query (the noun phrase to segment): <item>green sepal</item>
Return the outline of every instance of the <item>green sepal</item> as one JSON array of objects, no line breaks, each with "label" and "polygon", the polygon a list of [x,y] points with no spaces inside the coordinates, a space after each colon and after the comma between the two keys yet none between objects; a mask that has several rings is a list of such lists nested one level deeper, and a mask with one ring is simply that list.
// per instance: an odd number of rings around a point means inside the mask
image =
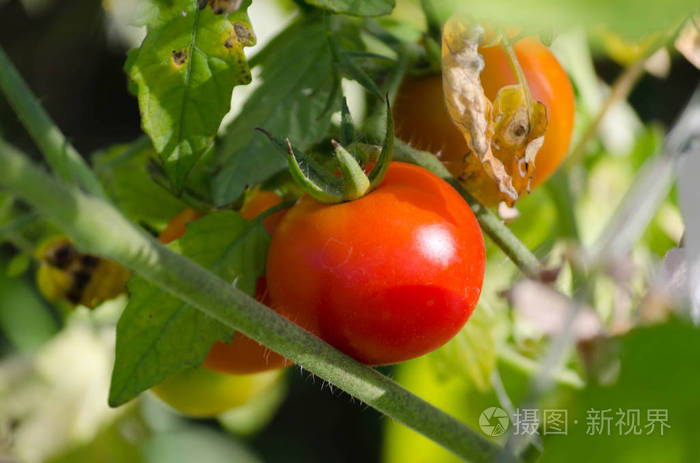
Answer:
[{"label": "green sepal", "polygon": [[369,189],[370,191],[379,186],[383,180],[390,163],[392,159],[394,143],[394,131],[393,120],[389,100],[387,95],[386,100],[387,113],[386,120],[386,127],[385,138],[382,149],[376,164],[369,175],[370,186]]},{"label": "green sepal", "polygon": [[343,188],[343,200],[349,201],[360,198],[370,191],[370,181],[362,168],[354,156],[349,152],[340,144],[334,140],[331,141],[335,149],[335,153],[342,174]]},{"label": "green sepal", "polygon": [[292,146],[288,139],[281,141],[263,129],[258,128],[257,130],[266,135],[272,144],[282,153],[286,156],[290,173],[292,177],[302,188],[306,192],[313,197],[324,203],[337,203],[343,201],[343,183],[341,179],[335,176],[322,167],[319,163],[299,149]]}]

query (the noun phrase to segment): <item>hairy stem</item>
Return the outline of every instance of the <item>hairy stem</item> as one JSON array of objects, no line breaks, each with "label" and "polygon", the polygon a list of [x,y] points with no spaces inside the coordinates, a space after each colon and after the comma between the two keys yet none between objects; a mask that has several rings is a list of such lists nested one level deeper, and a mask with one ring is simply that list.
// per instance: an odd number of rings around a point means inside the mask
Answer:
[{"label": "hairy stem", "polygon": [[385,414],[424,435],[462,458],[475,462],[516,462],[516,458],[472,429],[404,389],[375,370],[355,361],[191,261],[171,251],[127,221],[119,212],[102,199],[85,194],[74,187],[67,186],[34,166],[14,148],[0,141],[0,184],[24,199],[69,235],[86,251],[113,259],[158,286],[228,326],[239,331],[285,356],[304,368]]}]

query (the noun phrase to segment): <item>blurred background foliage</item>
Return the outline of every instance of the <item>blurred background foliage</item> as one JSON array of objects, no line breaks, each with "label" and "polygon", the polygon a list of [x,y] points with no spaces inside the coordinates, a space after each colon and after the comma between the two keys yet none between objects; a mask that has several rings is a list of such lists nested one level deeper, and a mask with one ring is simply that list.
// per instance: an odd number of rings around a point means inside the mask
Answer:
[{"label": "blurred background foliage", "polygon": [[[0,459],[63,462],[187,462],[191,461],[290,462],[326,461],[443,462],[456,461],[446,451],[296,368],[287,370],[284,381],[262,399],[213,419],[195,420],[179,415],[148,392],[127,406],[109,410],[106,400],[114,352],[114,325],[125,304],[124,296],[91,311],[46,303],[35,289],[33,247],[56,230],[0,190]],[[545,436],[543,461],[643,461],[690,462],[700,451],[697,433],[700,333],[689,324],[687,302],[671,310],[667,293],[651,294],[648,288],[673,287],[662,278],[665,255],[680,244],[685,229],[675,187],[670,189],[642,236],[616,268],[593,275],[591,312],[596,337],[582,333],[566,364],[554,373],[555,385],[537,405],[542,408],[567,408],[570,422],[568,436]],[[154,184],[141,191],[149,172],[139,168],[149,152],[120,161],[120,152],[141,134],[137,102],[128,92],[122,68],[127,50],[139,44],[144,31],[128,23],[137,0],[72,0],[0,0],[0,43],[53,118],[81,153],[96,152],[90,159],[105,187],[132,219],[155,232],[183,205]],[[610,106],[594,138],[584,146],[580,162],[565,164],[549,183],[518,203],[519,215],[509,227],[548,267],[560,269],[555,288],[570,296],[576,287],[576,270],[569,265],[571,255],[596,243],[641,170],[662,151],[664,137],[698,85],[700,71],[670,44],[652,55],[629,97]],[[493,243],[487,240],[488,265],[480,306],[461,334],[437,352],[400,365],[381,369],[410,390],[478,429],[479,414],[489,406],[518,407],[556,329],[545,328],[558,308],[546,302],[546,290],[522,284],[518,270]],[[531,27],[554,37],[551,46],[572,79],[576,93],[576,126],[572,146],[576,146],[604,103],[618,77],[643,54],[644,39],[658,31],[679,28],[681,18],[697,6],[690,1],[580,2],[490,0],[468,3],[473,16]],[[664,436],[586,436],[586,409],[668,408],[671,428]],[[298,1],[254,0],[249,12],[259,43],[246,53],[251,57],[298,14]],[[394,13],[377,21],[401,39],[416,42],[425,24],[419,0],[398,0]],[[0,98],[0,136],[39,158],[35,147],[6,102]],[[343,82],[353,115],[360,121],[366,106],[357,83]],[[224,119],[231,122],[257,84],[235,88],[231,113]],[[455,2],[434,2],[438,16],[447,16]],[[386,51],[376,40],[365,36],[367,49],[379,53]],[[146,196],[153,209],[129,207]]]}]

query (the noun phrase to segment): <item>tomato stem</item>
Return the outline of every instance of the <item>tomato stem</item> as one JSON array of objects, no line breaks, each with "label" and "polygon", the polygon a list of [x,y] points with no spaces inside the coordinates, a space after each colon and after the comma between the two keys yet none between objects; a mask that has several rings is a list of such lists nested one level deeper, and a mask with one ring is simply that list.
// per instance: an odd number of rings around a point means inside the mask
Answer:
[{"label": "tomato stem", "polygon": [[530,119],[530,113],[532,106],[532,98],[528,84],[523,71],[513,47],[513,46],[505,30],[501,32],[502,40],[501,47],[505,54],[508,62],[512,70],[516,77],[517,82],[523,89],[525,96],[527,105],[528,119]]}]

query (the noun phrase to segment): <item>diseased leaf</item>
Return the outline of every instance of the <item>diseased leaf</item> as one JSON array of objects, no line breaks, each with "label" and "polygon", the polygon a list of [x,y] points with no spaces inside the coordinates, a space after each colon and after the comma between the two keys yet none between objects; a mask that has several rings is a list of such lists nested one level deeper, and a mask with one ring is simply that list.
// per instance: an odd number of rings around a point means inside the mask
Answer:
[{"label": "diseased leaf", "polygon": [[[128,285],[131,298],[117,326],[116,356],[110,391],[109,403],[114,407],[131,399],[143,391],[157,384],[170,375],[202,363],[214,342],[218,340],[229,341],[233,335],[233,330],[139,277],[133,277]],[[269,236],[260,224],[251,225],[238,214],[231,211],[223,211],[206,216],[188,225],[186,234],[172,245],[183,254],[249,294],[254,294],[256,280],[263,271]]]},{"label": "diseased leaf", "polygon": [[533,101],[524,83],[502,87],[494,101],[489,101],[479,79],[485,63],[477,51],[483,35],[482,27],[453,18],[444,25],[442,48],[442,72],[446,106],[451,118],[464,136],[470,151],[463,160],[463,170],[458,180],[477,198],[499,197],[510,207],[523,192],[529,191],[530,183],[535,170],[535,156],[543,144],[547,121],[546,107],[540,102]]},{"label": "diseased leaf", "polygon": [[337,88],[341,83],[334,76],[331,51],[325,36],[326,31],[323,22],[317,17],[307,17],[291,25],[256,56],[255,61],[262,67],[261,84],[245,103],[240,114],[230,125],[217,147],[217,154],[221,168],[214,181],[213,196],[217,205],[229,204],[239,197],[246,185],[261,183],[286,168],[285,156],[280,156],[264,137],[253,129],[260,127],[278,136],[288,138],[293,141],[296,148],[305,151],[325,135],[330,125],[330,118],[326,116],[340,107]]},{"label": "diseased leaf", "polygon": [[390,14],[393,10],[395,6],[395,0],[306,0],[307,3],[317,7],[329,10],[333,12],[357,16],[377,16]]},{"label": "diseased leaf", "polygon": [[127,64],[129,76],[137,87],[143,128],[151,138],[159,154],[171,183],[176,191],[180,191],[188,174],[216,133],[223,117],[229,110],[233,86],[250,83],[251,74],[242,48],[255,44],[255,38],[244,7],[231,15],[215,14],[210,9],[198,10],[196,1],[192,0],[188,8],[180,11],[164,23],[154,20],[157,27],[151,27],[137,54],[131,56]]}]

